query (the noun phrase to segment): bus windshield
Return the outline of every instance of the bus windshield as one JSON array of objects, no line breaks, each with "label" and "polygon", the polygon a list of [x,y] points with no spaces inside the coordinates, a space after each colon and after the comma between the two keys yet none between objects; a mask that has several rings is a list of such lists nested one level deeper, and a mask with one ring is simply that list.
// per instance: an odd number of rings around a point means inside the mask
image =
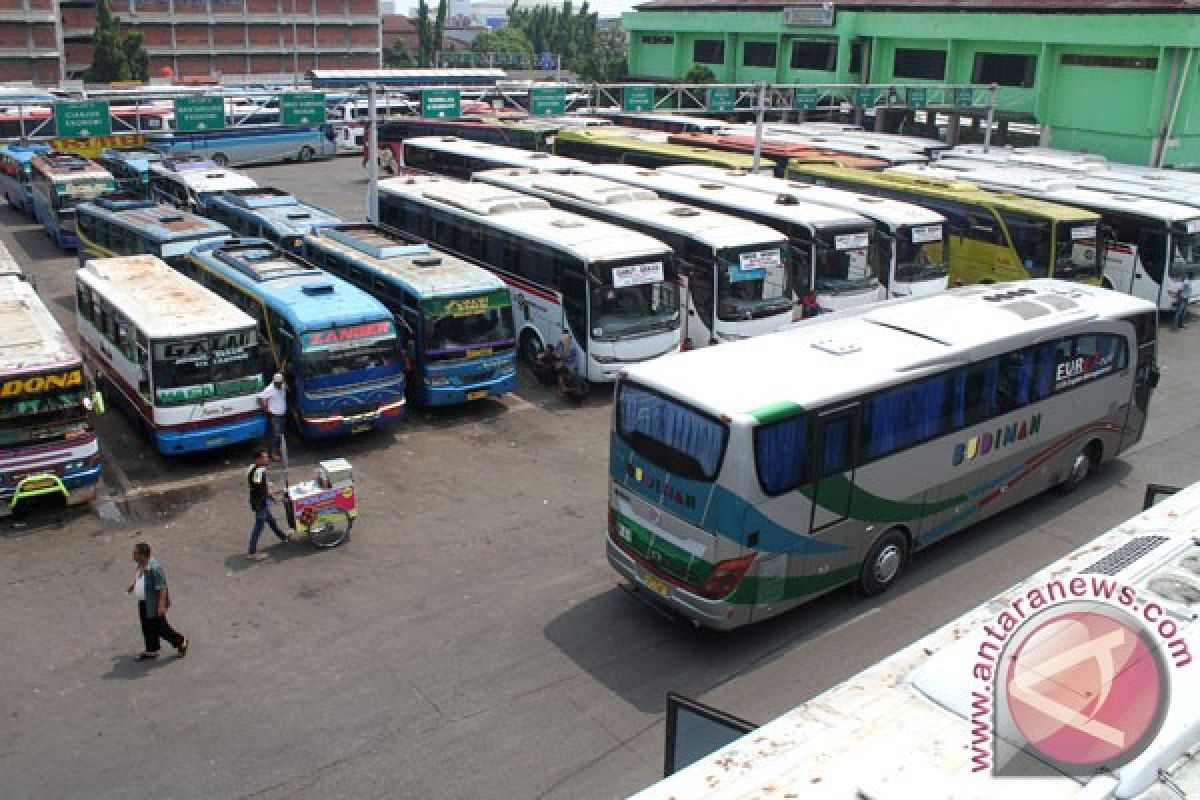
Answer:
[{"label": "bus windshield", "polygon": [[1051,263],[1051,251],[1053,228],[1051,220],[1040,217],[1033,217],[1012,212],[1000,212],[1010,235],[1013,247],[1020,261],[1030,277],[1039,278],[1048,277]]},{"label": "bus windshield", "polygon": [[718,315],[723,320],[754,319],[790,311],[792,307],[790,273],[786,243],[780,242],[778,246],[764,249],[761,245],[719,250],[716,255],[719,282],[718,299]]},{"label": "bus windshield", "polygon": [[[815,271],[816,287],[819,292],[837,293],[876,288],[880,284],[881,267],[877,249],[870,248],[870,235],[866,232],[848,232],[844,233],[824,233],[816,241],[816,267]],[[876,263],[872,263],[872,252]]]},{"label": "bus windshield", "polygon": [[89,200],[114,190],[115,184],[112,180],[100,179],[80,179],[67,182],[55,182],[55,196],[54,205],[57,209],[73,207],[79,203]]},{"label": "bus windshield", "polygon": [[626,382],[621,382],[617,401],[617,424],[619,436],[640,456],[656,466],[678,476],[691,480],[711,482],[716,479],[723,457],[729,432],[727,425],[670,398]]},{"label": "bus windshield", "polygon": [[1169,270],[1169,275],[1177,280],[1192,279],[1200,272],[1200,233],[1190,233],[1172,235],[1172,255]]},{"label": "bus windshield", "polygon": [[929,225],[927,226],[915,226],[901,230],[896,239],[896,278],[905,281],[918,281],[931,280],[947,277],[948,271],[942,225]]},{"label": "bus windshield", "polygon": [[666,265],[661,261],[608,264],[594,264],[593,268],[599,273],[600,283],[592,285],[590,293],[592,338],[601,340],[636,334],[645,334],[676,329],[679,323],[679,300],[677,288],[666,272]]},{"label": "bus windshield", "polygon": [[166,406],[201,402],[207,400],[248,394],[261,388],[260,366],[255,358],[257,338],[253,330],[153,342],[153,374],[156,406]]},{"label": "bus windshield", "polygon": [[506,289],[488,294],[471,297],[461,297],[424,301],[421,306],[424,313],[424,353],[430,358],[442,360],[475,356],[474,350],[511,347],[515,339],[513,316]]},{"label": "bus windshield", "polygon": [[307,378],[342,376],[370,369],[394,367],[398,364],[397,342],[394,325],[390,320],[366,323],[346,328],[340,328],[304,333],[301,360],[301,373]]},{"label": "bus windshield", "polygon": [[1056,249],[1054,267],[1056,277],[1075,280],[1099,276],[1101,272],[1101,261],[1104,251],[1099,240],[1099,225],[1095,222],[1065,222],[1057,224]]},{"label": "bus windshield", "polygon": [[86,395],[84,386],[54,392],[22,397],[0,398],[0,446],[11,446],[41,443],[66,438],[84,432],[88,427],[83,401]]}]

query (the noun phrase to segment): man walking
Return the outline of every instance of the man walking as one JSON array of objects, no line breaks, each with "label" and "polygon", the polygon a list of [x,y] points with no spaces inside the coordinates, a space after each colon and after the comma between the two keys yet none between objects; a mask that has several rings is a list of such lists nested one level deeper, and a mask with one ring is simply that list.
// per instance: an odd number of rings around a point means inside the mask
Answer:
[{"label": "man walking", "polygon": [[133,560],[139,567],[126,592],[135,594],[138,604],[139,618],[145,650],[135,658],[140,661],[155,659],[159,656],[161,646],[160,639],[165,639],[177,649],[179,657],[185,656],[190,643],[188,638],[175,631],[167,621],[166,612],[170,605],[169,593],[164,572],[158,560],[152,556],[150,544],[140,541],[133,549]]},{"label": "man walking", "polygon": [[293,540],[291,536],[283,532],[271,512],[270,507],[272,492],[267,473],[267,467],[270,457],[268,451],[264,449],[258,453],[254,464],[250,469],[247,476],[250,506],[256,516],[248,544],[247,557],[251,560],[260,561],[266,558],[266,554],[257,552],[259,538],[264,528],[268,526],[283,543]]},{"label": "man walking", "polygon": [[1176,305],[1173,323],[1174,329],[1178,330],[1184,328],[1190,299],[1192,295],[1192,290],[1189,279],[1185,279],[1176,294]]},{"label": "man walking", "polygon": [[283,374],[276,372],[273,377],[271,384],[264,388],[257,396],[259,406],[267,416],[268,427],[266,447],[271,460],[281,460],[281,444],[284,433],[284,426],[287,410],[286,387]]}]

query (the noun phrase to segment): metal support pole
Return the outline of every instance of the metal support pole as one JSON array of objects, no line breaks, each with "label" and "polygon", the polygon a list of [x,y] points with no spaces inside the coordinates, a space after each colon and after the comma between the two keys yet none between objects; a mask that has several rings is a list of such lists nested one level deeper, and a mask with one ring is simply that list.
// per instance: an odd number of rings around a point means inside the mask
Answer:
[{"label": "metal support pole", "polygon": [[366,209],[366,217],[370,222],[378,223],[378,187],[379,173],[378,132],[377,127],[378,123],[376,93],[376,83],[370,83],[367,88],[368,92],[368,133],[366,145],[368,149],[368,185]]},{"label": "metal support pole", "polygon": [[756,108],[755,138],[754,143],[752,169],[757,174],[760,168],[760,164],[762,145],[766,90],[767,86],[766,82],[759,82],[758,88]]},{"label": "metal support pole", "polygon": [[985,153],[989,151],[991,143],[993,125],[994,121],[997,91],[997,84],[993,83],[989,87],[989,97],[985,130],[984,135],[984,144],[983,149]]}]

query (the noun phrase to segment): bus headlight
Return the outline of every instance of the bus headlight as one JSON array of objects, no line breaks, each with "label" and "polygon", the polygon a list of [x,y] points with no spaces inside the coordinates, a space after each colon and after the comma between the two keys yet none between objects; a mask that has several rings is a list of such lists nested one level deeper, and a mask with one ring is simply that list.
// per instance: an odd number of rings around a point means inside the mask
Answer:
[{"label": "bus headlight", "polygon": [[430,386],[448,386],[451,382],[449,378],[444,374],[429,374],[426,378],[426,383]]},{"label": "bus headlight", "polygon": [[597,362],[603,364],[608,364],[617,363],[619,359],[614,356],[605,356],[592,354],[592,358]]}]

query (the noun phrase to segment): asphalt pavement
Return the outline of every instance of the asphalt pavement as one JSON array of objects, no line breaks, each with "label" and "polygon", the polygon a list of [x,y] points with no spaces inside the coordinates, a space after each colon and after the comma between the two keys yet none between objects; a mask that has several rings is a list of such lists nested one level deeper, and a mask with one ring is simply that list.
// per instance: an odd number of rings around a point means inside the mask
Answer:
[{"label": "asphalt pavement", "polygon": [[[610,403],[599,391],[582,408],[566,405],[523,375],[514,396],[464,409],[414,414],[398,427],[347,440],[292,447],[291,478],[306,477],[322,457],[344,456],[354,463],[362,514],[346,546],[320,553],[303,543],[276,544],[264,533],[269,559],[252,565],[242,557],[251,520],[245,489],[248,447],[179,460],[158,457],[118,411],[99,424],[107,470],[100,503],[83,510],[37,509],[0,526],[0,798],[25,798],[608,798],[625,796],[661,775],[665,693],[679,691],[753,721],[766,721],[892,652],[1139,511],[1145,483],[1187,484],[1200,478],[1196,333],[1163,328],[1160,353],[1163,374],[1144,441],[1069,498],[1042,496],[923,552],[892,593],[868,602],[842,590],[768,623],[725,634],[700,631],[657,614],[622,591],[604,558],[605,483]],[[134,602],[127,593],[133,543],[151,542],[167,571],[174,604],[169,617],[193,642],[188,658],[136,663],[140,643]],[[331,162],[258,168],[250,174],[352,218],[361,218],[365,183],[356,157]],[[0,236],[31,274],[51,309],[71,329],[73,259],[60,253],[34,224],[0,210]]]}]

